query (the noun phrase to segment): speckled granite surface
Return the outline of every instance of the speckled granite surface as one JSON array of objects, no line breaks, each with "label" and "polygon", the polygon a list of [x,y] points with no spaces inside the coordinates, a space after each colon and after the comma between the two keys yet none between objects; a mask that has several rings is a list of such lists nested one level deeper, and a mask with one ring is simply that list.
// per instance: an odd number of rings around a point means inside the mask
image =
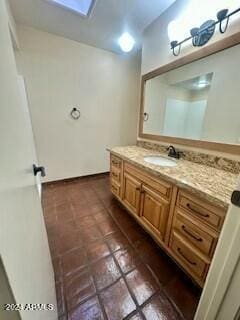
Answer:
[{"label": "speckled granite surface", "polygon": [[[183,148],[179,149],[178,147],[177,149],[183,152],[184,154],[184,159],[193,162],[213,167],[214,168],[223,170],[236,174],[240,174],[240,161],[237,161],[226,158],[208,154],[206,154],[194,151],[190,151]],[[166,151],[166,146],[146,141],[137,141],[137,146],[148,149],[152,150],[156,150],[156,151],[165,153]]]},{"label": "speckled granite surface", "polygon": [[163,167],[156,165],[150,164],[144,161],[144,157],[150,155],[160,155],[166,157],[166,154],[162,154],[158,152],[136,146],[127,146],[125,147],[116,147],[110,150],[114,154],[131,163],[146,170],[150,173],[171,182],[179,187],[183,188],[198,196],[224,208],[228,208],[230,201],[232,192],[237,185],[238,179],[238,175],[211,167],[181,159],[176,161],[178,166],[172,167]]}]

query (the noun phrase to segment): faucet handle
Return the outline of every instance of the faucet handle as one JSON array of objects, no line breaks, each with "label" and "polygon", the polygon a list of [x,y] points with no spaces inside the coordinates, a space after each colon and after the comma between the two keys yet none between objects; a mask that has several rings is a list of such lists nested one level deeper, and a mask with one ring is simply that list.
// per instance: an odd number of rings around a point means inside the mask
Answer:
[{"label": "faucet handle", "polygon": [[182,151],[178,151],[179,156],[183,156],[184,158],[185,154],[183,151]]}]

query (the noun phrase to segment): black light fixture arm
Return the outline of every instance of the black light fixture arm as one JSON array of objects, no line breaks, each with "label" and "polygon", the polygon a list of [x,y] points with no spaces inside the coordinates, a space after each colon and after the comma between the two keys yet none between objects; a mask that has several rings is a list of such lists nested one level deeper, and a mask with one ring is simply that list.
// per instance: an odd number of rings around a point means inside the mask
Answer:
[{"label": "black light fixture arm", "polygon": [[[215,31],[215,27],[219,24],[219,30],[221,34],[225,33],[228,27],[229,23],[230,17],[240,12],[240,8],[237,9],[228,14],[228,9],[224,9],[219,11],[217,14],[217,21],[211,20],[207,21],[199,28],[194,28],[190,30],[190,36],[186,38],[179,42],[177,41],[173,41],[170,43],[172,51],[174,56],[178,56],[180,53],[182,44],[190,40],[192,40],[193,47],[194,46],[202,46],[208,42],[213,35]],[[224,25],[225,22],[225,27]]]}]

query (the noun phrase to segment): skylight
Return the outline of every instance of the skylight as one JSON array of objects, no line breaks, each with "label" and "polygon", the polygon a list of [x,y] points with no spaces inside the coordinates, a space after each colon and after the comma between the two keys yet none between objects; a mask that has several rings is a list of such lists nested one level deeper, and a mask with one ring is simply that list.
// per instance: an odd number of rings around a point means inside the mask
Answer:
[{"label": "skylight", "polygon": [[95,0],[49,0],[50,2],[63,7],[74,12],[79,14],[85,16],[85,17],[89,15],[92,8]]}]

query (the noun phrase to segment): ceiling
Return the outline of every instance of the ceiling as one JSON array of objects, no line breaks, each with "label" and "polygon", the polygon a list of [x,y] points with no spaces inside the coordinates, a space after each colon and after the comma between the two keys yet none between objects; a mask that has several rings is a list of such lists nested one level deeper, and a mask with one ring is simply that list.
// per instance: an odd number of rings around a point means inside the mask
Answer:
[{"label": "ceiling", "polygon": [[132,34],[136,41],[136,46],[135,50],[141,48],[141,38],[143,30],[176,0],[97,0],[89,18],[85,18],[61,7],[55,6],[46,0],[9,0],[14,17],[17,23],[32,27],[90,45],[115,52],[120,54],[120,49],[117,42],[120,35],[126,31]]},{"label": "ceiling", "polygon": [[[182,88],[188,90],[194,91],[205,90],[205,89],[210,87],[211,85],[212,80],[213,76],[213,73],[207,73],[209,74],[204,74],[200,76],[198,76],[194,78],[183,81],[173,84],[173,86],[178,86],[176,87]],[[200,82],[204,83],[204,86],[202,87],[200,86],[199,88],[199,83],[202,83]]]}]

